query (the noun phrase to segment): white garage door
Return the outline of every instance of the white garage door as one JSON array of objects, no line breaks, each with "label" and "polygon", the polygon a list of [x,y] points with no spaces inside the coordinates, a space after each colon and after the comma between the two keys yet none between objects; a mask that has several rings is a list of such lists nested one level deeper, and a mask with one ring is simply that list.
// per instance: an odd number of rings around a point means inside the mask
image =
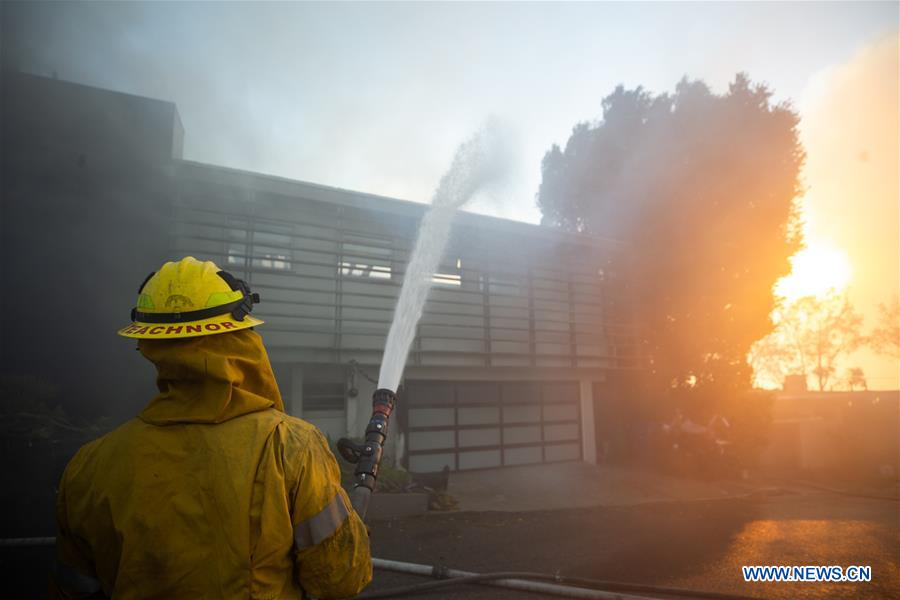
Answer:
[{"label": "white garage door", "polygon": [[413,472],[436,472],[448,466],[453,470],[462,470],[561,461],[581,460],[581,418],[578,382],[528,383],[408,381],[401,398],[407,434],[407,468]]}]

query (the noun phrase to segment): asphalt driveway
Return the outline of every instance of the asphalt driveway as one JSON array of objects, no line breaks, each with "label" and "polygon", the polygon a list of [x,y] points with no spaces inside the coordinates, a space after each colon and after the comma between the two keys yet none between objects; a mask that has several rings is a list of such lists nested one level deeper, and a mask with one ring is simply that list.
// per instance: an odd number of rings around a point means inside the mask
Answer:
[{"label": "asphalt driveway", "polygon": [[[522,512],[469,512],[434,514],[371,523],[373,554],[382,558],[427,564],[441,564],[453,568],[478,572],[521,570],[693,589],[770,598],[900,598],[900,505],[896,502],[857,498],[825,493],[807,493],[753,498]],[[871,565],[873,574],[872,583],[744,583],[740,566],[749,565]],[[468,586],[428,594],[433,598],[535,598],[534,594]],[[426,580],[410,576],[378,572],[372,590]]]}]

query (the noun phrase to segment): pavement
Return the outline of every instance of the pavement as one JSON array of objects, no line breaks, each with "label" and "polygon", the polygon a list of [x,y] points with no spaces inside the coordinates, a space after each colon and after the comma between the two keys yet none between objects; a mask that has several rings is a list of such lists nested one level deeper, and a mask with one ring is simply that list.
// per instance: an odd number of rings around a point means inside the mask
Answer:
[{"label": "pavement", "polygon": [[[430,513],[425,515],[370,523],[373,554],[380,558],[479,572],[525,571],[762,598],[790,599],[799,598],[900,598],[900,513],[897,502],[807,490],[802,493],[787,492],[777,496],[754,496],[711,501],[679,501],[551,510]],[[872,567],[871,583],[744,583],[742,565],[867,565]],[[524,600],[543,595],[468,585],[412,596],[429,600]],[[369,591],[378,591],[425,581],[429,579],[378,570]],[[641,593],[658,599],[663,595]]]},{"label": "pavement", "polygon": [[[896,490],[867,497],[829,491],[810,482],[770,480],[709,481],[669,476],[654,472],[573,462],[451,473],[448,491],[460,505],[456,511],[370,522],[374,557],[477,572],[526,571],[759,598],[900,598],[900,511]],[[742,565],[871,565],[874,579],[869,583],[744,583]],[[542,597],[518,591],[470,585],[441,589],[417,597],[453,600],[509,600]],[[429,581],[421,577],[378,570],[369,591],[379,591]],[[655,598],[669,597],[662,594],[634,593]]]},{"label": "pavement", "polygon": [[502,511],[507,512],[583,508],[598,506],[624,506],[662,502],[712,500],[741,497],[753,494],[776,494],[781,492],[780,488],[767,484],[735,480],[707,481],[675,477],[649,471],[620,467],[598,466],[580,462],[569,462],[512,467],[485,470],[453,472],[450,477],[448,492],[458,503],[459,511]]}]

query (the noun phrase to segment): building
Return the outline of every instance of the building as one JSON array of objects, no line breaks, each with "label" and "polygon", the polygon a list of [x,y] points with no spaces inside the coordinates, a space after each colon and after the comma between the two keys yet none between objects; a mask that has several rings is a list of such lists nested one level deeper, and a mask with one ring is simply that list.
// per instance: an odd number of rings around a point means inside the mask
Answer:
[{"label": "building", "polygon": [[[25,282],[25,294],[41,288],[42,299],[66,294],[65,278],[50,284],[29,277],[40,258],[22,248],[49,248],[65,257],[68,274],[90,264],[92,279],[75,284],[106,299],[101,305],[79,305],[80,322],[114,331],[129,310],[138,281],[161,262],[189,255],[211,260],[249,282],[264,300],[254,311],[267,322],[259,331],[266,343],[289,412],[313,422],[331,437],[363,434],[381,355],[408,258],[425,205],[183,160],[180,152],[182,132],[175,105],[21,74],[4,74],[4,94],[18,100],[4,102],[4,123],[16,125],[15,145],[30,148],[25,158],[4,159],[4,216],[4,256],[16,255],[12,275]],[[596,405],[615,397],[619,377],[637,367],[633,325],[621,265],[625,249],[621,243],[463,212],[457,218],[444,260],[432,280],[434,285],[408,359],[387,453],[415,472],[481,468],[566,460],[596,461]],[[120,389],[138,389],[124,383],[148,378],[133,362],[122,364],[112,336],[99,352],[119,367]],[[47,226],[43,215],[71,211],[74,196],[93,216],[71,233],[66,218]],[[14,359],[27,371],[47,350],[27,344],[29,359]],[[61,340],[85,335],[84,327],[73,326],[58,332]],[[41,207],[20,207],[39,188]],[[37,319],[53,304],[37,303],[29,309]],[[58,183],[45,190],[41,181],[73,181],[76,189]],[[33,110],[52,111],[53,120],[33,115]],[[48,367],[39,376],[66,379]],[[12,332],[23,339],[29,334],[23,327]],[[55,145],[62,148],[51,156],[44,149]]]}]

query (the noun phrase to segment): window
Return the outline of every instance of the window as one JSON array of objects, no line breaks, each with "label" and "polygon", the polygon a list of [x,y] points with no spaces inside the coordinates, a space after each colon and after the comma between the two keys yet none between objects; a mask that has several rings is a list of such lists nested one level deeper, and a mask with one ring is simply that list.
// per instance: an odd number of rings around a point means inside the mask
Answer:
[{"label": "window", "polygon": [[246,245],[229,243],[227,246],[227,265],[246,267]]},{"label": "window", "polygon": [[366,277],[380,279],[390,279],[392,274],[390,266],[385,266],[373,265],[362,263],[351,263],[346,261],[342,261],[339,266],[340,274],[344,276],[361,277]]},{"label": "window", "polygon": [[461,286],[461,272],[462,266],[461,259],[457,258],[455,265],[455,269],[447,269],[444,266],[444,270],[449,272],[436,272],[432,277],[432,284],[438,287],[448,287],[455,288]]},{"label": "window", "polygon": [[435,273],[432,277],[432,284],[439,287],[457,287],[461,286],[461,277],[459,274],[445,273]]},{"label": "window", "polygon": [[265,268],[272,269],[287,270],[291,268],[291,264],[286,255],[282,254],[273,254],[265,253],[262,258],[253,258],[253,265]]},{"label": "window", "polygon": [[265,269],[290,270],[291,266],[290,256],[292,244],[292,227],[267,221],[258,221],[252,239],[252,266]]},{"label": "window", "polygon": [[338,270],[341,276],[373,279],[388,280],[392,279],[392,260],[393,254],[389,240],[385,240],[373,238],[369,239],[364,238],[358,241],[370,243],[342,243],[342,254],[338,262]]},{"label": "window", "polygon": [[256,223],[256,229],[251,235],[249,231],[250,226],[247,219],[230,218],[224,231],[226,262],[229,266],[246,268],[251,254],[250,265],[256,268],[283,270],[291,270],[290,251],[292,238],[290,227],[267,223]]},{"label": "window", "polygon": [[247,265],[247,247],[246,243],[248,236],[248,223],[246,219],[229,218],[224,233],[226,248],[227,264],[231,266],[238,266],[244,269]]}]

